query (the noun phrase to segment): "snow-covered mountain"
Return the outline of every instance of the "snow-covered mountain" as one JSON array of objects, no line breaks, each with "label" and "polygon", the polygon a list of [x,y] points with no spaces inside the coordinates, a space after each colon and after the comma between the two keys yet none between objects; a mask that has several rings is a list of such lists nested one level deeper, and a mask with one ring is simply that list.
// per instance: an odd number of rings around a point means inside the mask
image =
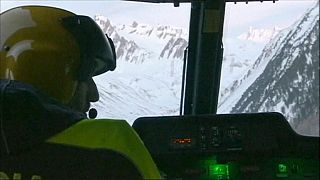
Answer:
[{"label": "snow-covered mountain", "polygon": [[[303,133],[305,129],[319,126],[319,112],[313,109],[318,107],[319,102],[313,97],[319,97],[319,82],[319,68],[319,46],[318,25],[319,15],[317,5],[302,18],[289,28],[282,30],[277,28],[267,29],[261,29],[249,28],[247,32],[238,35],[236,39],[226,39],[224,43],[225,51],[223,62],[218,113],[241,112],[274,111],[283,112],[292,124]],[[153,25],[143,24],[135,21],[130,24],[114,24],[108,19],[102,16],[96,16],[95,20],[99,25],[114,41],[118,58],[117,69],[113,72],[109,72],[95,78],[100,92],[100,101],[92,105],[97,108],[99,113],[98,118],[122,118],[132,123],[137,117],[153,115],[175,115],[179,113],[183,51],[187,46],[187,35],[186,30],[179,28],[163,25]],[[314,134],[314,128],[308,131]],[[315,94],[309,96],[310,92]]]},{"label": "snow-covered mountain", "polygon": [[113,40],[115,45],[117,56],[117,67],[115,71],[106,73],[95,78],[100,94],[100,101],[91,105],[97,109],[99,113],[98,117],[119,118],[123,118],[132,123],[137,117],[148,115],[173,115],[179,113],[179,108],[181,89],[182,66],[183,52],[187,45],[187,34],[185,29],[161,25],[153,26],[139,23],[135,21],[128,25],[124,24],[113,25],[110,20],[102,16],[95,16],[95,20],[104,32],[108,34]]},{"label": "snow-covered mountain", "polygon": [[249,27],[249,31],[246,32],[239,35],[238,38],[242,40],[247,40],[257,42],[267,42],[271,39],[275,37],[279,32],[281,29],[277,27],[275,27],[272,29],[256,29],[252,27]]},{"label": "snow-covered mountain", "polygon": [[170,88],[167,81],[160,81],[160,78],[154,77],[149,75],[133,74],[129,73],[129,74],[115,72],[110,74],[106,74],[103,78],[95,79],[98,85],[100,96],[100,101],[93,106],[99,111],[99,117],[118,118],[123,118],[132,123],[136,118],[145,115],[154,115],[177,114],[179,111],[179,105],[177,100],[179,99],[179,93],[173,89],[179,89],[179,86],[172,85]]},{"label": "snow-covered mountain", "polygon": [[319,36],[319,2],[314,7],[309,10],[300,20],[290,27],[282,31],[264,48],[262,53],[250,69],[240,80],[236,81],[229,87],[229,91],[219,106],[219,112],[233,112],[231,113],[246,112],[279,111],[283,113],[299,133],[308,134],[319,134]]},{"label": "snow-covered mountain", "polygon": [[117,57],[119,61],[123,59],[130,62],[141,63],[148,59],[159,59],[163,58],[168,59],[172,58],[175,59],[183,59],[183,51],[187,46],[187,32],[185,29],[162,25],[153,26],[139,23],[135,21],[128,25],[124,24],[112,25],[109,19],[105,17],[96,15],[94,19],[105,33],[106,33],[113,39],[116,49]]},{"label": "snow-covered mountain", "polygon": [[246,31],[235,37],[226,35],[227,39],[224,39],[224,55],[222,67],[222,72],[220,88],[220,92],[219,96],[222,102],[232,91],[233,84],[238,84],[237,80],[241,77],[245,75],[258,58],[262,51],[269,41],[273,38],[280,32],[280,28],[276,27],[268,29],[255,28],[251,26]]}]

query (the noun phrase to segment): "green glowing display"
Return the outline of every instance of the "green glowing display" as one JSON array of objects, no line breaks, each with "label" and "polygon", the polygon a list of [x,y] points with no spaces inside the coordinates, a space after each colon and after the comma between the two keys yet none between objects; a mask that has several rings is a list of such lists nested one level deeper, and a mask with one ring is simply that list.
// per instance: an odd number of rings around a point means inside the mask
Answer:
[{"label": "green glowing display", "polygon": [[223,179],[229,179],[229,172],[228,165],[222,164],[213,164],[209,166],[209,173],[212,177],[213,175],[213,179],[218,179],[216,180]]},{"label": "green glowing display", "polygon": [[276,175],[278,177],[288,177],[288,169],[286,164],[278,164],[278,170],[276,171],[278,171]]},{"label": "green glowing display", "polygon": [[210,173],[214,175],[229,175],[228,166],[229,165],[215,164],[211,166],[210,167]]},{"label": "green glowing display", "polygon": [[278,164],[278,172],[281,173],[288,173],[287,166],[284,164]]},{"label": "green glowing display", "polygon": [[243,180],[240,173],[240,167],[236,164],[232,162],[226,162],[220,163],[215,156],[210,156],[212,157],[207,157],[207,158],[200,161],[198,165],[204,169],[206,169],[205,170],[199,179],[210,180]]}]

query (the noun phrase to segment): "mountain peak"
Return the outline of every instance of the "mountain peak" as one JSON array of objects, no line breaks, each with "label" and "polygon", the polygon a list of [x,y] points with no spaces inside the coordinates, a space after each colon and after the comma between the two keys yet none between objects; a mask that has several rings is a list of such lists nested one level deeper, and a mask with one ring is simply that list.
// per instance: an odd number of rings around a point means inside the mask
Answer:
[{"label": "mountain peak", "polygon": [[270,29],[261,29],[255,28],[251,26],[250,26],[248,31],[243,33],[238,36],[238,39],[243,40],[247,40],[255,42],[267,42],[278,34],[281,29],[280,28],[276,26]]},{"label": "mountain peak", "polygon": [[113,25],[111,21],[107,18],[100,15],[96,15],[94,19],[101,28],[103,32],[109,35],[114,42],[116,49],[118,59],[123,59],[128,62],[139,63],[143,63],[147,57],[152,56],[156,59],[161,59],[165,56],[166,58],[181,59],[183,58],[183,51],[187,45],[187,36],[188,34],[186,30],[182,28],[167,26],[169,25],[155,25],[145,24],[135,21],[131,23],[127,24]]},{"label": "mountain peak", "polygon": [[139,24],[135,21],[134,20],[131,26],[132,28],[136,28],[138,25]]}]

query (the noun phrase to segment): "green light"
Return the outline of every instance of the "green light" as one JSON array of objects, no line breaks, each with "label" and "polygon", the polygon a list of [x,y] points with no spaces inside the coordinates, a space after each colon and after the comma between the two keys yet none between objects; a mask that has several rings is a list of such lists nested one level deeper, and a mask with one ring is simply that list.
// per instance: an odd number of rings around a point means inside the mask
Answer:
[{"label": "green light", "polygon": [[212,174],[217,175],[227,175],[229,174],[228,169],[228,165],[216,164],[214,166],[213,164],[210,168],[210,172],[211,170]]},{"label": "green light", "polygon": [[210,175],[214,176],[213,177],[213,179],[229,179],[229,170],[228,165],[222,164],[214,164],[209,166],[209,171]]},{"label": "green light", "polygon": [[276,175],[278,177],[288,177],[288,169],[286,164],[278,164],[278,171]]},{"label": "green light", "polygon": [[281,173],[288,173],[287,166],[284,164],[278,164],[278,172]]}]

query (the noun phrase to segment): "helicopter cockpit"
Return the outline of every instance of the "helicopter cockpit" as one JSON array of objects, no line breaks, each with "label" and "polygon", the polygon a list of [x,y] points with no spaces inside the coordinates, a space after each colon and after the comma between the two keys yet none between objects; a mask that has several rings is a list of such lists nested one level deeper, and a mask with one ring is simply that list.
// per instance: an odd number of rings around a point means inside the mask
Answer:
[{"label": "helicopter cockpit", "polygon": [[[15,1],[3,0],[1,4],[1,13],[11,8],[23,5],[43,5],[61,8],[80,14],[84,14],[91,17],[108,37],[112,39],[117,57],[117,68],[113,71],[94,77],[100,96],[100,101],[91,104],[91,108],[98,113],[92,118],[101,119],[125,119],[137,134],[150,154],[163,179],[211,179],[215,180],[286,179],[319,179],[319,0],[302,1],[284,0],[144,0],[108,1]],[[6,179],[6,174],[0,170],[0,179]]]}]

